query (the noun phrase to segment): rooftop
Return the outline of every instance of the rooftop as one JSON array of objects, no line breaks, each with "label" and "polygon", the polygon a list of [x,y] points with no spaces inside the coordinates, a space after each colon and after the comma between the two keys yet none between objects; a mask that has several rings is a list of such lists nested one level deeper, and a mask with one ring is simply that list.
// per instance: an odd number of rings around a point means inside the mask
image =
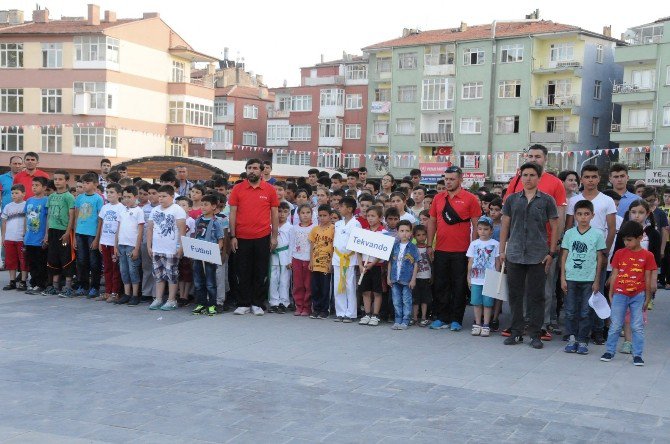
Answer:
[{"label": "rooftop", "polygon": [[101,21],[96,25],[91,25],[84,19],[71,19],[51,20],[46,23],[28,21],[21,24],[12,25],[0,24],[0,34],[83,34],[100,33],[109,28],[129,23],[143,20],[143,18],[131,18],[129,19],[118,19],[113,22],[107,22]]},{"label": "rooftop", "polygon": [[[236,85],[231,85],[223,88],[216,88],[215,95],[217,97],[224,97],[222,96],[250,99],[261,100],[269,102],[274,102],[274,94],[268,92],[267,88],[263,87],[255,87]],[[265,89],[265,97],[261,97],[261,91]]]}]

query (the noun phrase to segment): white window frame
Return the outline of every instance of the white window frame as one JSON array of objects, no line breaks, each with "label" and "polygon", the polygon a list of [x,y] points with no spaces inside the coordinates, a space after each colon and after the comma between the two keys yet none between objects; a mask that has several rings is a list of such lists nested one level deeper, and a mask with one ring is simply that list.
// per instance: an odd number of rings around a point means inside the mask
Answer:
[{"label": "white window frame", "polygon": [[291,127],[284,122],[279,123],[279,121],[269,120],[267,126],[266,139],[268,143],[288,142],[289,138],[290,132]]},{"label": "white window frame", "polygon": [[662,125],[666,127],[669,126],[670,126],[670,105],[667,105],[663,107],[663,123]]},{"label": "white window frame", "polygon": [[392,98],[391,95],[392,95],[391,90],[390,88],[379,88],[375,89],[375,101],[384,102],[390,102]]},{"label": "white window frame", "polygon": [[480,151],[469,151],[467,152],[459,152],[458,159],[458,166],[463,169],[477,169],[480,167],[481,155]]},{"label": "white window frame", "polygon": [[223,97],[216,97],[214,101],[214,114],[216,118],[220,118],[224,117],[229,116],[229,110],[232,109],[232,104],[228,102],[227,98]]},{"label": "white window frame", "polygon": [[339,168],[340,161],[339,150],[333,147],[319,147],[317,151],[318,154],[317,167],[324,168],[335,169]]},{"label": "white window frame", "polygon": [[376,60],[376,64],[377,72],[380,73],[390,73],[392,70],[392,58],[390,57],[378,57]]},{"label": "white window frame", "polygon": [[460,134],[467,135],[482,134],[481,121],[481,117],[464,117],[460,119],[459,130]]},{"label": "white window frame", "polygon": [[574,43],[570,42],[564,42],[560,43],[550,44],[550,61],[555,62],[559,62],[570,61],[574,60]]},{"label": "white window frame", "polygon": [[511,115],[507,116],[496,116],[496,134],[502,135],[517,134],[520,132],[520,116],[516,115]]},{"label": "white window frame", "polygon": [[346,109],[350,110],[361,109],[363,108],[363,98],[362,94],[346,94]]},{"label": "white window frame", "polygon": [[295,96],[291,96],[291,104],[290,111],[295,112],[308,112],[312,111],[312,95],[297,95]]},{"label": "white window frame", "polygon": [[596,63],[600,63],[601,64],[603,63],[604,55],[604,46],[601,44],[596,44]]},{"label": "white window frame", "polygon": [[206,105],[197,103],[185,102],[185,124],[189,125],[212,128],[213,124],[213,107]]},{"label": "white window frame", "polygon": [[41,43],[42,51],[42,68],[46,68],[55,69],[63,67],[62,58],[62,51],[63,53],[62,43]]},{"label": "white window frame", "polygon": [[412,156],[416,156],[415,152],[409,151],[399,151],[392,156],[394,161],[394,167],[399,168],[406,169],[413,168],[414,164],[414,159],[413,161]]},{"label": "white window frame", "polygon": [[186,81],[186,67],[184,62],[173,60],[172,65],[171,82],[176,83],[182,83]]},{"label": "white window frame", "polygon": [[311,166],[311,151],[298,151],[279,149],[274,149],[273,152],[273,164],[287,164],[292,165]]},{"label": "white window frame", "polygon": [[525,156],[523,152],[499,152],[494,154],[494,161],[493,172],[498,175],[505,174],[516,174],[518,168],[524,160]]},{"label": "white window frame", "polygon": [[171,140],[170,143],[170,155],[174,157],[182,157],[183,153],[183,147],[182,143],[177,140]]},{"label": "white window frame", "polygon": [[601,100],[602,98],[602,81],[598,80],[595,80],[594,85],[594,93],[593,98],[596,100]]},{"label": "white window frame", "polygon": [[522,87],[521,80],[503,80],[498,82],[498,98],[504,99],[513,98],[520,98],[521,96]]},{"label": "white window frame", "polygon": [[108,128],[96,127],[73,127],[74,145],[75,148],[88,149],[116,149],[117,143],[117,130]]},{"label": "white window frame", "polygon": [[452,134],[453,136],[453,120],[451,119],[439,119],[438,122],[438,134]]},{"label": "white window frame", "polygon": [[100,61],[107,61],[115,63],[119,63],[119,39],[103,36],[74,36],[75,56],[75,61],[79,62]]},{"label": "white window frame", "polygon": [[418,68],[418,52],[405,52],[398,54],[398,70],[413,70]]},{"label": "white window frame", "polygon": [[245,146],[256,146],[258,145],[257,140],[258,137],[256,132],[248,131],[244,131],[243,134],[242,144]]},{"label": "white window frame", "polygon": [[312,127],[308,123],[304,125],[290,125],[289,134],[289,141],[311,141],[311,133]]},{"label": "white window frame", "polygon": [[112,104],[113,97],[111,93],[109,94],[106,93],[106,82],[74,82],[73,87],[73,101],[77,93],[90,93],[90,108],[94,110],[103,110],[112,108],[111,104]]},{"label": "white window frame", "polygon": [[350,140],[357,140],[361,139],[361,128],[362,128],[361,124],[346,124],[345,127],[345,137],[343,138]]},{"label": "white window frame", "polygon": [[593,117],[592,120],[592,130],[591,135],[594,136],[599,136],[600,130],[600,118],[598,117]]},{"label": "white window frame", "polygon": [[381,136],[388,135],[389,133],[389,121],[384,120],[379,122],[379,120],[373,122],[373,134],[376,135]]},{"label": "white window frame", "polygon": [[414,135],[416,130],[415,119],[411,118],[397,118],[396,121],[396,135]]},{"label": "white window frame", "polygon": [[[463,65],[467,66],[472,65],[481,65],[485,63],[485,51],[481,48],[466,48],[463,53]],[[475,59],[473,64],[473,55]]]},{"label": "white window frame", "polygon": [[41,113],[62,113],[62,89],[41,89]]},{"label": "white window frame", "polygon": [[319,137],[326,138],[342,138],[343,128],[343,123],[342,119],[336,118],[325,118],[319,120]]},{"label": "white window frame", "polygon": [[661,151],[659,159],[660,161],[660,165],[658,166],[665,167],[670,167],[670,145],[665,145],[661,146]]},{"label": "white window frame", "polygon": [[24,131],[22,127],[16,126],[5,126],[0,129],[0,151],[5,152],[18,152],[23,151],[24,147]]},{"label": "white window frame", "polygon": [[413,103],[417,102],[417,85],[402,85],[398,86],[397,93],[397,103]]},{"label": "white window frame", "polygon": [[342,168],[346,170],[356,169],[360,167],[360,155],[356,154],[344,154],[342,157]]},{"label": "white window frame", "polygon": [[665,84],[668,85],[670,85],[670,65],[669,65],[667,66],[666,67],[666,80]]},{"label": "white window frame", "polygon": [[320,90],[320,106],[342,106],[344,103],[344,90],[337,88],[332,88],[330,89],[324,89]]},{"label": "white window frame", "polygon": [[[653,109],[649,108],[641,108],[639,109],[630,109],[628,116],[628,128],[637,129],[651,128],[653,121]],[[644,118],[646,114],[647,119]],[[632,117],[635,116],[635,119]]]},{"label": "white window frame", "polygon": [[467,82],[462,84],[462,95],[461,100],[474,100],[483,98],[483,82]]},{"label": "white window frame", "polygon": [[524,44],[509,44],[507,45],[502,45],[500,51],[501,52],[500,63],[516,63],[523,62],[524,56]]},{"label": "white window frame", "polygon": [[62,126],[42,126],[41,129],[41,151],[48,153],[62,153]]},{"label": "white window frame", "polygon": [[23,47],[23,43],[0,43],[0,68],[23,68],[24,60]]},{"label": "white window frame", "polygon": [[23,113],[24,107],[24,92],[23,88],[2,88],[0,91],[0,112],[5,113],[15,113],[13,114]]},{"label": "white window frame", "polygon": [[351,65],[346,65],[345,70],[347,80],[367,80],[368,76],[368,71],[367,64],[355,64]]},{"label": "white window frame", "polygon": [[638,87],[640,89],[652,89],[655,85],[655,69],[643,69],[641,70],[635,70],[631,71],[631,84]]},{"label": "white window frame", "polygon": [[454,54],[453,50],[449,50],[446,45],[433,45],[425,47],[424,60],[424,66],[437,66],[454,65]]},{"label": "white window frame", "polygon": [[[569,126],[570,117],[564,116],[560,116],[550,116],[546,117],[545,123],[546,127],[546,132],[554,134],[559,133],[566,131]],[[550,131],[549,124],[553,125],[553,131]]]},{"label": "white window frame", "polygon": [[448,79],[443,77],[424,78],[422,84],[422,96],[421,109],[426,111],[431,110],[449,110],[454,108],[454,83]]},{"label": "white window frame", "polygon": [[243,108],[243,118],[257,120],[258,118],[258,106],[256,105],[249,104],[245,104]]}]

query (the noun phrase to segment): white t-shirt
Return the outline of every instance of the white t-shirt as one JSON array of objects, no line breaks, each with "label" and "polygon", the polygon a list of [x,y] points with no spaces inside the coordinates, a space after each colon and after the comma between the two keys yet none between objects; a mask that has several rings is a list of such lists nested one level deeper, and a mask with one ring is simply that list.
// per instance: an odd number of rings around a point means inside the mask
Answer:
[{"label": "white t-shirt", "polygon": [[114,204],[106,203],[101,209],[99,213],[99,217],[102,221],[102,224],[100,240],[100,245],[113,246],[115,245],[116,235],[120,220],[121,213],[125,210],[125,206],[120,203]]},{"label": "white t-shirt", "polygon": [[499,255],[499,242],[493,239],[486,241],[476,239],[470,243],[469,247],[466,253],[467,258],[473,258],[473,263],[470,276],[472,285],[484,285],[486,269],[495,269],[495,260]]},{"label": "white t-shirt", "polygon": [[290,246],[292,241],[294,228],[288,221],[278,227],[278,234],[276,250],[283,250],[271,254],[271,262],[273,266],[284,266],[291,263],[291,251]]},{"label": "white t-shirt", "polygon": [[[607,262],[607,271],[612,271],[611,260],[613,256],[615,246],[615,242],[613,242],[610,249]],[[623,221],[623,217],[617,214],[616,217],[616,232],[618,233]]]},{"label": "white t-shirt", "polygon": [[[601,230],[607,238],[607,215],[617,213],[616,205],[613,199],[606,195],[599,192],[597,196],[591,201],[594,207],[594,217],[590,223],[591,227]],[[569,199],[566,213],[569,215],[574,216],[574,210],[575,204],[581,200],[585,200],[582,194],[578,194]],[[576,227],[576,220],[574,225]]]},{"label": "white t-shirt", "polygon": [[311,256],[311,246],[309,242],[309,235],[311,231],[316,225],[312,224],[305,227],[298,225],[293,225],[294,233],[292,237],[292,242],[290,248],[292,258],[303,261],[309,261]]},{"label": "white t-shirt", "polygon": [[409,212],[406,211],[402,216],[400,216],[399,220],[405,220],[409,221],[412,225],[415,225],[417,221],[417,220],[414,216],[414,215]]},{"label": "white t-shirt", "polygon": [[3,239],[6,240],[16,242],[21,242],[24,240],[25,230],[25,208],[26,202],[16,203],[12,201],[3,207],[1,218],[6,221],[6,230],[3,234]]},{"label": "white t-shirt", "polygon": [[179,232],[177,225],[178,220],[186,220],[186,213],[178,204],[173,204],[165,209],[159,205],[152,210],[150,217],[150,221],[153,225],[152,246],[152,250],[154,254],[176,255],[177,247],[180,241]]},{"label": "white t-shirt", "polygon": [[192,237],[195,232],[195,219],[189,216],[188,215],[185,222],[186,227],[186,231],[185,235],[188,237]]},{"label": "white t-shirt", "polygon": [[405,251],[407,247],[408,243],[400,243],[399,246],[398,256],[396,262],[396,279],[399,279],[401,273],[402,265],[404,258]]},{"label": "white t-shirt", "polygon": [[118,242],[119,245],[123,245],[135,247],[137,239],[138,227],[145,223],[144,212],[142,208],[136,206],[132,208],[125,207],[120,216],[120,220]]},{"label": "white t-shirt", "polygon": [[[361,228],[360,222],[353,216],[347,224],[343,218],[335,223],[335,231],[333,245],[341,254],[346,254],[352,253],[350,256],[350,266],[358,265],[358,258],[356,253],[346,249],[351,231],[355,228]],[[340,265],[340,259],[336,250],[333,255],[332,263],[335,267]]]},{"label": "white t-shirt", "polygon": [[427,251],[427,247],[418,247],[419,254],[420,260],[419,258],[418,266],[417,279],[431,279],[431,265]]}]

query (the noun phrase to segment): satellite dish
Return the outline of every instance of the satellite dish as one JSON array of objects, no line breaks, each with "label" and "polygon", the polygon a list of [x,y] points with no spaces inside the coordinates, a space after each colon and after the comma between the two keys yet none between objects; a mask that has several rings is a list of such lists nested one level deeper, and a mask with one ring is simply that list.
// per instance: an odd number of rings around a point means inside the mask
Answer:
[{"label": "satellite dish", "polygon": [[636,37],[637,35],[638,34],[634,31],[630,29],[629,29],[622,35],[626,38],[624,39],[632,39]]}]

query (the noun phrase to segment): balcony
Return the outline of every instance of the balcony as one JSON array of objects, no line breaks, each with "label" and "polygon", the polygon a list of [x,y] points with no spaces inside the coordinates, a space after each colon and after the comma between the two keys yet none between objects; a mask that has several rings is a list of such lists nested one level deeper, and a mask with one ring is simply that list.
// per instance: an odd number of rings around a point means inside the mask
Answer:
[{"label": "balcony", "polygon": [[572,72],[576,77],[581,77],[582,73],[582,64],[578,61],[564,61],[556,62],[558,61],[545,60],[544,62],[540,61],[539,67],[533,67],[532,73],[540,75],[549,74],[556,74],[568,72]]},{"label": "balcony", "polygon": [[326,118],[339,117],[343,117],[345,108],[344,105],[321,105],[319,112],[319,119]]},{"label": "balcony", "polygon": [[209,76],[201,79],[190,79],[180,82],[168,82],[168,95],[180,95],[189,96],[213,100],[215,95],[213,82]]},{"label": "balcony", "polygon": [[213,136],[213,127],[205,127],[197,126],[186,124],[167,124],[167,136],[170,137],[195,138],[204,138],[211,139]]},{"label": "balcony", "polygon": [[384,145],[388,144],[389,140],[389,136],[390,135],[381,133],[379,134],[373,134],[370,139],[370,144]]},{"label": "balcony", "polygon": [[391,107],[391,102],[389,101],[373,101],[370,105],[370,112],[373,114],[386,114],[390,113]]},{"label": "balcony", "polygon": [[610,132],[610,141],[615,143],[638,142],[652,141],[654,137],[652,125],[641,127],[622,126],[621,124],[612,124]]},{"label": "balcony", "polygon": [[213,118],[215,124],[228,123],[234,123],[235,116],[233,107],[230,103],[228,106],[227,113],[225,114],[214,114]]},{"label": "balcony", "polygon": [[530,144],[538,143],[542,144],[545,143],[566,144],[577,143],[578,137],[576,132],[530,132]]},{"label": "balcony", "polygon": [[391,80],[392,76],[392,75],[391,71],[383,71],[379,72],[379,70],[376,75],[376,79],[380,81],[384,81]]},{"label": "balcony", "polygon": [[624,83],[622,84],[614,84],[613,89],[612,102],[620,104],[629,104],[649,102],[655,101],[656,93],[653,87],[642,87],[638,85]]},{"label": "balcony", "polygon": [[570,109],[574,107],[578,107],[580,104],[580,97],[576,95],[563,96],[553,95],[555,96],[551,96],[536,97],[531,105],[531,109],[542,110],[554,110],[562,108],[565,109]]},{"label": "balcony", "polygon": [[233,144],[230,142],[209,142],[205,144],[205,149],[209,151],[231,151],[233,148]]},{"label": "balcony", "polygon": [[443,133],[439,132],[437,133],[420,133],[420,139],[422,144],[433,145],[435,144],[440,145],[449,144],[453,144],[453,133]]},{"label": "balcony", "polygon": [[455,76],[455,64],[430,65],[426,64],[424,66],[424,75],[429,76]]},{"label": "balcony", "polygon": [[268,118],[289,118],[290,114],[290,110],[280,110],[272,108],[268,109]]},{"label": "balcony", "polygon": [[303,78],[303,85],[306,86],[335,85],[345,85],[345,76],[325,76],[323,77],[307,77]]},{"label": "balcony", "polygon": [[615,63],[623,65],[635,65],[647,63],[653,63],[655,64],[658,57],[658,45],[654,44],[644,44],[646,45],[627,46],[617,47],[615,53],[614,59]]},{"label": "balcony", "polygon": [[321,137],[320,135],[319,140],[319,146],[328,147],[342,147],[342,137]]},{"label": "balcony", "polygon": [[649,159],[634,161],[636,160],[627,161],[624,157],[623,163],[627,166],[629,170],[634,171],[643,171],[648,169],[652,169],[653,167],[651,160]]},{"label": "balcony", "polygon": [[287,138],[275,138],[277,139],[272,138],[268,138],[265,144],[269,147],[287,147],[288,145],[289,139]]}]

